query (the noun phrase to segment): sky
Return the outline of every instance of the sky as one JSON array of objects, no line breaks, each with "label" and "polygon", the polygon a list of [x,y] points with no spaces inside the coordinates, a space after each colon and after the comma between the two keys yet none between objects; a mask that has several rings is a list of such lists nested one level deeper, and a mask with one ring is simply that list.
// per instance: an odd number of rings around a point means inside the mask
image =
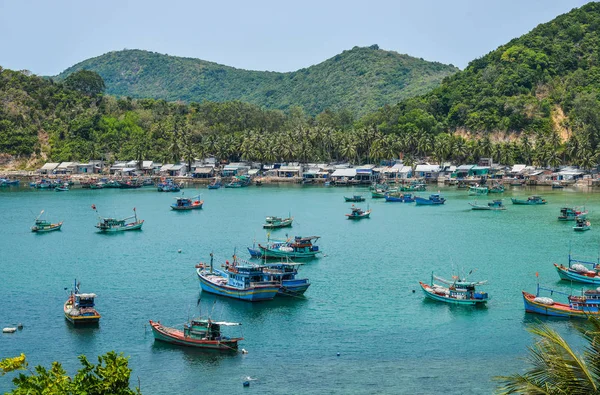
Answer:
[{"label": "sky", "polygon": [[142,49],[171,55],[197,58],[248,70],[293,71],[319,63],[355,46],[366,46],[378,44],[380,48],[425,59],[454,65],[462,69],[472,60],[482,56],[510,40],[530,31],[535,27],[588,2],[579,0],[343,0],[308,0],[296,1],[274,0],[235,1],[177,0],[104,0],[98,1],[76,0],[0,0],[0,67],[16,70],[28,70],[38,75],[55,75],[78,62],[112,51],[126,49]]}]

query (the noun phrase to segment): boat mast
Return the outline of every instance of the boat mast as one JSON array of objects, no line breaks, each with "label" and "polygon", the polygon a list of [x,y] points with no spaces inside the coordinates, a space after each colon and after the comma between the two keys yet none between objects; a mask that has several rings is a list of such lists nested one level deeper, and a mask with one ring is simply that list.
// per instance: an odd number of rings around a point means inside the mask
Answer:
[{"label": "boat mast", "polygon": [[212,275],[213,271],[213,254],[211,251],[210,256],[210,272]]}]

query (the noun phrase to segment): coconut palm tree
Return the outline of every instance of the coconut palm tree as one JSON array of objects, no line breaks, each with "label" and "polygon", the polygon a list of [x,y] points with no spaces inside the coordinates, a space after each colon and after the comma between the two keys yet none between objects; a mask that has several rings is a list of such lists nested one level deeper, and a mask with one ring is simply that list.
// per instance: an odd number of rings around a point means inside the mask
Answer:
[{"label": "coconut palm tree", "polygon": [[582,395],[600,394],[600,319],[591,315],[587,320],[588,326],[581,325],[575,326],[587,344],[585,350],[582,354],[578,353],[570,346],[568,342],[546,324],[539,324],[527,329],[539,339],[529,350],[529,362],[532,366],[525,373],[499,377],[495,379],[500,382],[499,394],[546,394],[550,395],[557,394]]}]

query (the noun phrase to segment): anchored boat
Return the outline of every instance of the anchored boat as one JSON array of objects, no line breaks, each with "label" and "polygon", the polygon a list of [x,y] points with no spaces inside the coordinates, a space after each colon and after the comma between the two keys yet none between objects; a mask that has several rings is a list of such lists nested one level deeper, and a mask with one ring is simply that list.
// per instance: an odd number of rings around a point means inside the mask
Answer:
[{"label": "anchored boat", "polygon": [[568,267],[554,263],[554,265],[561,279],[564,280],[572,281],[589,284],[600,284],[600,277],[599,273],[600,269],[600,258],[595,262],[573,259],[571,254],[569,251],[568,262]]},{"label": "anchored boat", "polygon": [[586,231],[591,229],[591,224],[589,220],[583,215],[579,215],[581,216],[576,217],[576,222],[575,226],[573,226],[574,231]]},{"label": "anchored boat", "polygon": [[200,200],[200,195],[189,198],[183,197],[176,197],[176,202],[170,205],[172,210],[181,211],[199,209],[201,209],[203,205],[203,200]]},{"label": "anchored boat", "polygon": [[440,196],[442,195],[439,194],[431,194],[428,199],[426,199],[421,197],[415,196],[416,205],[441,205],[445,203],[446,199]]},{"label": "anchored boat", "polygon": [[345,215],[348,219],[357,220],[366,218],[370,218],[371,210],[369,210],[365,211],[360,208],[356,207],[352,204],[351,213]]},{"label": "anchored boat", "polygon": [[[480,292],[476,291],[476,286],[485,285],[487,281],[472,282],[466,280],[466,278],[461,279],[457,276],[453,276],[453,280],[447,280],[443,278],[434,276],[432,272],[431,280],[431,284],[419,283],[427,298],[437,301],[454,304],[469,305],[482,305],[488,302],[488,294],[484,292]],[[445,285],[441,285],[434,283],[434,279],[444,284]]]},{"label": "anchored boat", "polygon": [[470,186],[468,192],[469,195],[487,195],[489,191],[488,187],[486,186],[480,186],[476,185],[474,186]]},{"label": "anchored boat", "polygon": [[227,352],[237,352],[238,348],[238,342],[244,340],[243,337],[230,337],[223,335],[221,331],[222,327],[240,326],[240,323],[213,321],[209,318],[196,318],[185,323],[182,330],[164,326],[160,322],[149,321],[155,340],[183,346],[192,347],[210,350],[215,350]]},{"label": "anchored boat", "polygon": [[[94,226],[102,232],[115,232],[133,230],[137,230],[141,229],[144,222],[144,220],[138,220],[137,215],[136,209],[133,207],[134,215],[126,218],[121,219],[109,218],[105,218],[99,217],[101,221]],[[126,222],[132,219],[136,219],[132,222]],[[96,210],[95,204],[91,207]]]},{"label": "anchored boat", "polygon": [[36,219],[34,226],[31,227],[31,231],[39,233],[49,232],[59,230],[62,228],[63,221],[56,223],[52,223],[49,221],[39,218],[43,215],[44,211],[43,209]]},{"label": "anchored boat", "polygon": [[284,218],[272,216],[268,216],[265,220],[266,224],[263,224],[263,228],[268,229],[273,229],[280,228],[289,227],[291,226],[293,221],[293,217]]},{"label": "anchored boat", "polygon": [[353,195],[352,197],[348,197],[344,196],[345,202],[360,202],[365,201],[365,198],[361,195]]},{"label": "anchored boat", "polygon": [[80,293],[79,289],[79,285],[75,279],[74,287],[64,305],[64,314],[66,319],[74,325],[91,324],[98,323],[101,316],[95,308],[95,299],[97,295],[93,293]]},{"label": "anchored boat", "polygon": [[540,196],[538,196],[534,195],[529,197],[525,200],[521,199],[511,198],[512,203],[515,205],[540,205],[547,204],[547,201]]},{"label": "anchored boat", "polygon": [[196,267],[196,271],[200,281],[200,286],[203,292],[208,292],[218,295],[252,302],[270,300],[274,298],[279,291],[280,285],[271,281],[265,281],[261,267],[245,262],[240,262],[234,254],[232,264],[228,260],[223,266],[223,270],[213,269],[213,254],[211,253],[210,266],[200,262]]},{"label": "anchored boat", "polygon": [[315,236],[303,237],[297,236],[292,240],[289,239],[283,242],[278,242],[268,243],[265,245],[258,244],[259,250],[261,255],[259,256],[266,258],[275,258],[304,259],[316,257],[320,252],[319,247],[313,244],[321,237],[319,236]]},{"label": "anchored boat", "polygon": [[[529,313],[533,313],[550,316],[569,318],[587,318],[591,315],[600,315],[600,289],[582,291],[581,296],[577,296],[563,292],[546,288],[542,288],[538,283],[536,295],[522,291],[525,311]],[[553,295],[557,294],[567,296],[568,303],[563,303],[555,302],[552,298],[540,296],[540,290],[548,291]]]},{"label": "anchored boat", "polygon": [[561,221],[574,221],[579,216],[584,216],[588,214],[588,211],[584,209],[586,208],[574,207],[562,207],[560,210],[560,215],[558,216],[558,220]]},{"label": "anchored boat", "polygon": [[397,202],[410,203],[415,202],[415,196],[410,193],[392,193],[390,194],[386,194],[385,197],[386,202]]},{"label": "anchored boat", "polygon": [[472,208],[470,209],[475,210],[488,210],[497,211],[506,210],[506,208],[503,203],[502,200],[493,200],[492,202],[488,202],[487,205],[481,205],[477,203],[468,203],[470,204]]}]

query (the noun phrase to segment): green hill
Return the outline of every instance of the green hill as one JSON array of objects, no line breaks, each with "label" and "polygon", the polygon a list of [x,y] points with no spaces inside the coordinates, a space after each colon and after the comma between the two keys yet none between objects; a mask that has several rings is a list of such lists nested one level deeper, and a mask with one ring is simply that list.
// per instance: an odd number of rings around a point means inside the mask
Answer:
[{"label": "green hill", "polygon": [[440,84],[443,78],[459,70],[453,66],[424,60],[380,49],[375,45],[370,47],[355,47],[319,64],[293,72],[284,73],[263,71],[249,71],[221,65],[203,60],[171,56],[140,50],[127,50],[111,52],[79,63],[61,73],[59,79],[81,69],[92,70],[101,75],[106,84],[108,94],[138,98],[152,98],[170,101],[182,100],[188,102],[212,101],[217,102],[239,100],[272,109],[285,109],[297,105],[303,107],[307,113],[315,115],[328,108],[336,110],[345,109],[360,115],[413,96],[426,93]]}]

